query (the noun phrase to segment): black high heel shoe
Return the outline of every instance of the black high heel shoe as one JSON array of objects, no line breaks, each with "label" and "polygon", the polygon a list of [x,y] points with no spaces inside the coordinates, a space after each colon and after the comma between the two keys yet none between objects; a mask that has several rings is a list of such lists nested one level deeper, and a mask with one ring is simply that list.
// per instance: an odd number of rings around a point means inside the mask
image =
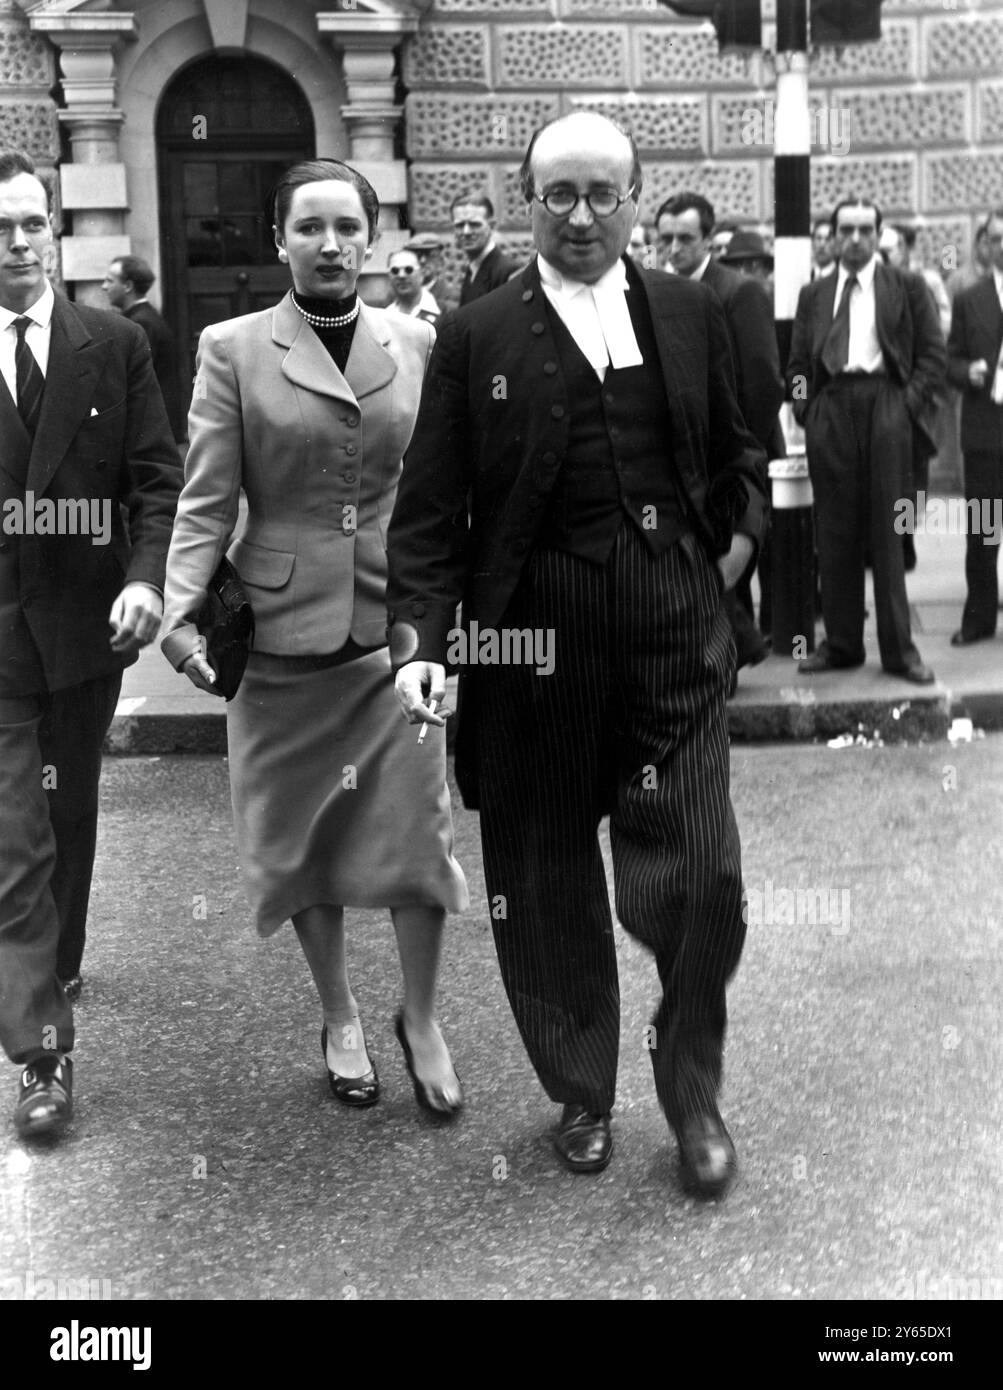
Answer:
[{"label": "black high heel shoe", "polygon": [[444,1101],[441,1106],[433,1103],[433,1093],[428,1086],[417,1077],[413,1063],[413,1055],[404,1030],[403,1013],[397,1013],[395,1020],[395,1032],[403,1053],[406,1067],[413,1085],[416,1100],[420,1107],[439,1119],[452,1119],[459,1113],[464,1103],[461,1090],[461,1098],[455,1103],[445,1102],[443,1096],[438,1098]]},{"label": "black high heel shoe", "polygon": [[[328,1066],[328,1079],[333,1094],[343,1104],[358,1108],[370,1106],[378,1101],[381,1093],[380,1086],[375,1067],[361,1077],[355,1078],[344,1077],[334,1072]],[[326,1051],[328,1032],[326,1023],[322,1029],[321,1040],[322,1052],[327,1066],[327,1055]]]}]

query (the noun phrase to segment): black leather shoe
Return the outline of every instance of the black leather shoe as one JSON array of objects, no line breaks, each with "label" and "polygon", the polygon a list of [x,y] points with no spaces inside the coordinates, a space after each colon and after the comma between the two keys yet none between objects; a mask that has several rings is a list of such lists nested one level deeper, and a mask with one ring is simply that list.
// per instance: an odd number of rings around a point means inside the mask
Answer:
[{"label": "black leather shoe", "polygon": [[26,1064],[21,1074],[14,1118],[15,1129],[22,1139],[45,1136],[56,1137],[61,1133],[72,1116],[72,1061],[57,1052],[53,1052]]},{"label": "black leather shoe", "polygon": [[950,644],[954,647],[961,647],[971,645],[981,641],[990,640],[995,635],[992,633],[988,633],[973,635],[966,635],[961,628],[950,637]]},{"label": "black leather shoe", "polygon": [[609,1113],[597,1114],[588,1111],[579,1104],[564,1105],[559,1126],[553,1138],[554,1147],[567,1168],[574,1173],[598,1172],[606,1168],[612,1156],[613,1146]]},{"label": "black leather shoe", "polygon": [[921,661],[903,670],[889,673],[899,678],[915,684],[924,686],[934,684],[936,679],[933,671]]},{"label": "black leather shoe", "polygon": [[83,981],[81,975],[78,973],[68,978],[60,980],[66,999],[71,1003],[76,1001],[79,997],[81,993]]},{"label": "black leather shoe", "polygon": [[[370,1106],[376,1103],[380,1097],[380,1087],[375,1067],[359,1078],[344,1077],[334,1072],[328,1067],[328,1079],[333,1094],[343,1104],[358,1108]],[[321,1040],[322,1051],[327,1064],[327,1055],[326,1051],[328,1031],[326,1023],[322,1029]]]},{"label": "black leather shoe", "polygon": [[834,656],[824,643],[819,649],[799,662],[798,669],[800,673],[811,674],[834,670],[842,670],[855,669],[864,664],[864,657],[858,660],[850,661]]},{"label": "black leather shoe", "polygon": [[684,1189],[692,1195],[705,1199],[712,1199],[722,1196],[731,1184],[737,1170],[737,1158],[733,1144],[719,1115],[705,1113],[688,1118],[676,1132],[679,1149],[680,1172]]},{"label": "black leather shoe", "polygon": [[417,1103],[430,1114],[441,1120],[453,1119],[461,1110],[464,1102],[462,1092],[458,1101],[450,1102],[439,1092],[435,1091],[417,1077],[413,1063],[413,1055],[404,1030],[403,1013],[398,1013],[395,1019],[395,1032],[403,1053],[406,1067],[412,1083]]}]

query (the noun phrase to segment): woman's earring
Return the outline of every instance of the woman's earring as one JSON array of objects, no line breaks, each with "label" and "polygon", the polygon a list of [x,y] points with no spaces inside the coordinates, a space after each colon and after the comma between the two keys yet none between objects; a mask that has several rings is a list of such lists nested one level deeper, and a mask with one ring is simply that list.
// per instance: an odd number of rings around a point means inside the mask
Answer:
[{"label": "woman's earring", "polygon": [[280,248],[278,251],[278,259],[280,263],[288,263],[288,254],[286,250]]}]

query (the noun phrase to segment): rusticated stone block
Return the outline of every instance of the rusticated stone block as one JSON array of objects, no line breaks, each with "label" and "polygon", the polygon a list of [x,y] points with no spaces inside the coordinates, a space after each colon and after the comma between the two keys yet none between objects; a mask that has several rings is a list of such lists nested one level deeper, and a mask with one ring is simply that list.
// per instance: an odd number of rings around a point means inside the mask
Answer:
[{"label": "rusticated stone block", "polygon": [[997,148],[993,150],[982,150],[973,155],[956,152],[923,155],[924,208],[928,211],[966,209],[979,209],[999,201],[998,189],[1003,188],[1003,149]]},{"label": "rusticated stone block", "polygon": [[917,250],[925,266],[946,274],[968,262],[973,240],[973,230],[972,219],[967,217],[926,218],[917,228]]},{"label": "rusticated stone block", "polygon": [[24,150],[36,160],[45,163],[59,158],[59,134],[55,103],[49,99],[27,100],[4,100],[0,101],[0,146],[12,147]]},{"label": "rusticated stone block", "polygon": [[[915,212],[919,205],[917,159],[916,155],[898,155],[879,158],[819,157],[811,160],[811,208],[813,217],[830,215],[839,199],[849,196],[875,198],[886,216],[894,210],[901,212]],[[770,216],[773,211],[773,161],[768,164],[767,199]]]},{"label": "rusticated stone block", "polygon": [[522,197],[519,182],[519,165],[509,165],[498,169],[500,193],[499,219],[508,227],[523,228],[528,229],[530,225],[530,213],[529,206]]},{"label": "rusticated stone block", "polygon": [[833,108],[849,110],[849,146],[855,151],[863,147],[894,147],[914,149],[953,143],[967,143],[972,137],[971,89],[960,84],[926,89],[922,91],[894,89],[879,91],[871,89],[833,89],[831,100]]},{"label": "rusticated stone block", "polygon": [[[485,193],[496,202],[492,165],[483,161],[473,163],[454,165],[429,165],[414,163],[409,170],[410,185],[409,210],[413,226],[420,231],[437,230],[451,225],[450,206],[453,199],[463,193],[475,190]],[[452,241],[451,230],[446,240]]]},{"label": "rusticated stone block", "polygon": [[1003,82],[985,82],[977,85],[978,114],[977,129],[977,140],[981,143],[1003,141]]},{"label": "rusticated stone block", "polygon": [[432,14],[455,14],[503,17],[513,14],[525,16],[557,17],[557,0],[434,0]]},{"label": "rusticated stone block", "polygon": [[925,55],[924,75],[929,78],[968,75],[981,72],[997,74],[1003,64],[1003,15],[975,15],[951,13],[939,18],[931,18],[923,22],[921,47]]},{"label": "rusticated stone block", "polygon": [[549,27],[548,26],[497,26],[498,86],[549,86],[559,90],[572,86],[591,88],[625,88],[629,85],[626,27],[622,25]]},{"label": "rusticated stone block", "polygon": [[0,81],[4,87],[31,86],[50,88],[55,79],[55,65],[53,51],[50,44],[42,37],[32,34],[22,22],[0,20]]},{"label": "rusticated stone block", "polygon": [[640,28],[635,37],[637,47],[636,86],[674,90],[680,87],[707,88],[740,86],[753,91],[761,86],[762,62],[757,58],[746,59],[735,55],[719,56],[715,34],[712,29],[676,26],[661,28]]},{"label": "rusticated stone block", "polygon": [[649,162],[644,166],[644,187],[641,204],[641,221],[651,222],[659,205],[671,195],[685,190],[700,193],[711,202],[718,218],[733,216],[758,220],[763,218],[761,162],[753,159],[744,161],[684,162]]},{"label": "rusticated stone block", "polygon": [[575,96],[569,100],[570,108],[596,111],[607,116],[632,132],[640,149],[694,156],[709,154],[706,103],[701,95],[660,98],[653,97],[643,101],[621,98]]},{"label": "rusticated stone block", "polygon": [[404,67],[404,80],[410,88],[453,86],[484,87],[489,86],[488,46],[489,26],[441,25],[433,27],[424,26],[406,47]]},{"label": "rusticated stone block", "polygon": [[881,42],[849,45],[842,49],[826,46],[813,51],[811,61],[811,81],[813,85],[824,82],[875,79],[885,85],[897,79],[908,80],[918,78],[918,25],[909,21],[893,21],[883,18]]},{"label": "rusticated stone block", "polygon": [[413,158],[469,156],[488,157],[522,156],[534,130],[550,118],[559,114],[558,94],[508,96],[437,96],[419,93],[407,97],[406,122],[408,153]]}]

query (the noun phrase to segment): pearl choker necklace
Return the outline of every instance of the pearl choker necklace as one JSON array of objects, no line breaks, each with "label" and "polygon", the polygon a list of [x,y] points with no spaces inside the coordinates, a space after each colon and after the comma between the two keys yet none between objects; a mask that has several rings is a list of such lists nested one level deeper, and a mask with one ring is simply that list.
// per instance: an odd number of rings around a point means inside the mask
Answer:
[{"label": "pearl choker necklace", "polygon": [[357,298],[352,309],[346,313],[338,316],[323,316],[311,313],[304,309],[298,302],[295,293],[291,297],[295,308],[310,325],[316,328],[338,328],[346,326],[358,317],[360,310],[360,302]]}]

